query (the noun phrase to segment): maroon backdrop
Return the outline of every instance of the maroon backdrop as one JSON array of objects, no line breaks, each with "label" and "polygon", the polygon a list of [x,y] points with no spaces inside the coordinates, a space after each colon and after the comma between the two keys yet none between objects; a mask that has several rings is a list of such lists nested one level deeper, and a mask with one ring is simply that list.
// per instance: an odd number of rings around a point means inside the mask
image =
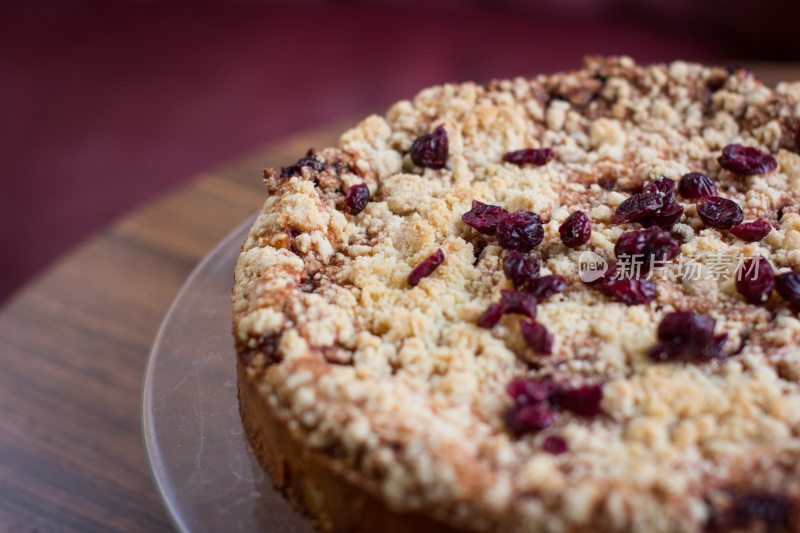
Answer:
[{"label": "maroon backdrop", "polygon": [[413,95],[422,86],[445,81],[521,75],[577,67],[586,53],[626,53],[642,61],[678,58],[725,61],[745,57],[798,58],[798,47],[786,17],[776,15],[794,2],[760,2],[759,11],[737,12],[724,0],[659,2],[577,0],[570,2],[452,2],[420,2],[310,2],[299,7],[272,2],[242,5],[150,3],[138,5],[105,2],[31,7],[23,3],[0,6],[0,244],[3,260],[0,269],[0,300],[76,242],[119,215],[194,175],[293,132],[340,117],[381,110],[393,100]]}]

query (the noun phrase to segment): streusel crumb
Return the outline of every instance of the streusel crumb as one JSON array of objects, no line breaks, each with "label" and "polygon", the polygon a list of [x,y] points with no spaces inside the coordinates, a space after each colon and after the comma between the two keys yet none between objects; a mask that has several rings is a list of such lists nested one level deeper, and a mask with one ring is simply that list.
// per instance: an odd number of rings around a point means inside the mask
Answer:
[{"label": "streusel crumb", "polygon": [[[352,472],[377,484],[387,505],[395,511],[424,510],[460,529],[513,531],[698,531],[754,525],[800,529],[796,506],[800,495],[800,323],[795,308],[773,291],[755,305],[736,290],[735,263],[718,277],[720,258],[764,257],[777,275],[800,268],[800,148],[796,144],[800,112],[800,83],[782,83],[773,91],[744,70],[729,70],[682,62],[643,67],[623,58],[588,58],[583,70],[534,78],[436,86],[391,107],[384,117],[372,116],[342,135],[339,147],[313,152],[291,167],[264,173],[269,195],[238,259],[233,297],[235,332],[240,359],[267,402],[291,412],[291,428],[308,446],[342,462]],[[744,222],[762,218],[773,227],[763,239],[748,243],[725,229],[736,221],[723,212],[716,228],[701,218],[703,200],[671,199],[678,220],[663,223],[679,254],[656,271],[653,299],[630,305],[579,278],[580,256],[588,250],[610,262],[621,234],[642,229],[637,221],[613,222],[619,206],[659,176],[676,181],[691,171],[710,176],[720,196],[741,206]],[[521,424],[539,424],[535,431],[514,433],[506,418],[515,401],[505,390],[514,378],[546,378],[575,389],[587,385],[603,387],[599,416],[582,416],[564,400],[553,421],[541,412],[517,412]],[[483,312],[514,287],[503,271],[504,248],[512,231],[520,252],[539,262],[538,276],[563,276],[567,287],[539,299],[535,315],[503,312],[492,328],[478,325]],[[727,335],[712,352],[712,338],[686,352],[663,351],[663,362],[652,359],[661,320],[674,311],[691,311],[711,318],[712,335]],[[508,230],[489,220],[480,232],[461,220],[475,200],[511,212],[530,211],[540,216]],[[720,157],[730,144],[756,148],[774,160],[774,170],[744,176],[721,166]],[[577,210],[588,215],[592,233],[566,247],[558,229]],[[551,334],[551,354],[536,352],[520,331],[527,320],[538,342]],[[409,285],[411,271],[440,253],[442,260]],[[651,219],[636,211],[642,224],[660,224],[665,214],[654,207]],[[551,160],[542,151],[503,159],[511,151],[552,148]],[[691,262],[701,275],[689,279],[679,271]],[[347,190],[358,191],[358,203],[346,203]]]}]

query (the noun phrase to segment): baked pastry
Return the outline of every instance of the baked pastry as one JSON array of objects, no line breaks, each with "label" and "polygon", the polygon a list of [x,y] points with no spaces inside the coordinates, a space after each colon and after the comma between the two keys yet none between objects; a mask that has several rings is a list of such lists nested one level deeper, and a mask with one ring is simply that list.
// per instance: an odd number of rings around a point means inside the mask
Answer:
[{"label": "baked pastry", "polygon": [[254,450],[279,487],[325,531],[609,531],[800,530],[800,274],[800,82],[766,87],[749,72],[680,62],[645,66],[620,58],[588,58],[582,70],[528,79],[437,86],[392,106],[384,117],[371,116],[342,136],[339,147],[310,152],[292,166],[264,172],[268,197],[250,232],[236,266],[233,309],[242,418]]}]

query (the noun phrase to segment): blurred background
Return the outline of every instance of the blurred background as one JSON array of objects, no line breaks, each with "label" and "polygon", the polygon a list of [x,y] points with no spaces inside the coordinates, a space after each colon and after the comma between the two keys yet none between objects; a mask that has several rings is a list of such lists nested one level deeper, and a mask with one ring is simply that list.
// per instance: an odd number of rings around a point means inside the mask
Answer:
[{"label": "blurred background", "polygon": [[382,111],[394,100],[409,97],[424,86],[447,81],[478,80],[577,68],[584,54],[627,54],[642,62],[685,59],[727,64],[800,61],[799,0],[498,0],[258,1],[237,2],[107,1],[99,2],[5,1],[0,8],[0,303],[54,259],[120,215],[202,173],[300,131],[341,119]]}]

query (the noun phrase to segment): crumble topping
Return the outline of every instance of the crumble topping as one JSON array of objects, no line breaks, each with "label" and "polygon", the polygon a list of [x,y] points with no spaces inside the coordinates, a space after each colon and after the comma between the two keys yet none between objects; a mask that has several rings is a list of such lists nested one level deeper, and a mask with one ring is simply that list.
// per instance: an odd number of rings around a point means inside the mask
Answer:
[{"label": "crumble topping", "polygon": [[[345,132],[338,147],[310,153],[296,164],[264,175],[269,195],[238,260],[233,298],[237,351],[267,402],[290,415],[290,427],[311,447],[343,462],[398,511],[424,510],[460,528],[477,530],[566,531],[591,528],[613,531],[702,531],[708,527],[745,528],[753,521],[791,529],[800,492],[800,321],[797,316],[800,257],[800,155],[796,137],[800,120],[800,83],[782,83],[773,92],[744,70],[731,71],[682,62],[642,67],[626,58],[589,58],[583,70],[534,78],[434,86]],[[579,276],[580,256],[588,250],[611,262],[621,239],[664,261],[656,277],[634,287],[586,286]],[[522,406],[506,392],[506,385],[520,377],[552,380],[571,390],[600,390],[602,410],[589,418],[565,407],[556,414],[541,402]],[[691,346],[692,357],[714,345],[713,333],[726,334],[724,358],[687,362],[662,346],[678,335],[658,328],[670,314],[689,311],[703,315],[702,346]],[[759,258],[771,265],[769,289],[736,281],[737,263],[719,266],[718,257]],[[564,288],[508,314],[509,292],[546,277],[564,280]],[[736,233],[752,220],[768,223],[772,229],[753,243]],[[577,212],[587,213],[592,228],[562,241]],[[416,268],[440,253],[443,259],[413,286],[407,282]],[[534,432],[510,432],[506,418],[511,411],[526,423],[542,426]],[[486,308],[506,302],[490,328],[480,326]],[[682,277],[678,258],[708,275]],[[656,184],[662,177],[679,183],[677,197]],[[361,198],[355,209],[345,199],[351,189]],[[526,254],[510,260],[502,245]],[[633,197],[654,196],[632,210]],[[656,237],[624,237],[640,231]]]}]

